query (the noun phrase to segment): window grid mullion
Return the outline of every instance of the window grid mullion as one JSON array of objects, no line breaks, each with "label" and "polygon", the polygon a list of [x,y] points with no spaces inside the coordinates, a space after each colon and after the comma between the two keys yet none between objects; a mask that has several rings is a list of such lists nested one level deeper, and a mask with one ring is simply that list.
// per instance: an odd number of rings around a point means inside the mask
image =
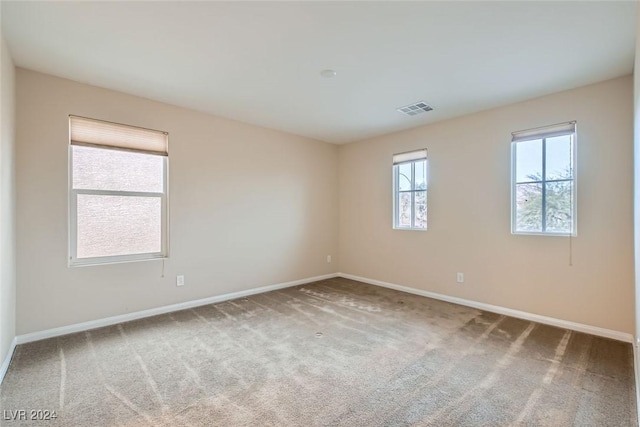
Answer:
[{"label": "window grid mullion", "polygon": [[[573,181],[573,177],[568,179],[555,179],[545,180],[544,182],[549,183],[560,182],[569,182]],[[516,182],[517,185],[524,184],[538,184],[543,182],[544,181],[523,181],[521,182]]]},{"label": "window grid mullion", "polygon": [[166,196],[166,193],[154,192],[144,192],[130,191],[108,190],[79,189],[72,189],[71,191],[77,194],[95,195],[112,196],[118,196],[141,197],[162,197]]},{"label": "window grid mullion", "polygon": [[546,232],[546,138],[543,138],[542,143],[542,214],[541,218],[542,222],[542,232]]}]

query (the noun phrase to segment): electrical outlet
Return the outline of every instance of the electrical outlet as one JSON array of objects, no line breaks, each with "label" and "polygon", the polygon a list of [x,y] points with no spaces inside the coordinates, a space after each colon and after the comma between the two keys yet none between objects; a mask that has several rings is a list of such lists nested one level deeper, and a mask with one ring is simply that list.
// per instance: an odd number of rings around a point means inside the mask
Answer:
[{"label": "electrical outlet", "polygon": [[332,262],[332,258],[331,255],[327,255],[327,263],[331,263]]},{"label": "electrical outlet", "polygon": [[184,275],[178,275],[176,281],[176,286],[184,286],[185,282]]},{"label": "electrical outlet", "polygon": [[464,273],[460,272],[458,272],[457,275],[457,282],[459,283],[463,283],[464,281]]}]

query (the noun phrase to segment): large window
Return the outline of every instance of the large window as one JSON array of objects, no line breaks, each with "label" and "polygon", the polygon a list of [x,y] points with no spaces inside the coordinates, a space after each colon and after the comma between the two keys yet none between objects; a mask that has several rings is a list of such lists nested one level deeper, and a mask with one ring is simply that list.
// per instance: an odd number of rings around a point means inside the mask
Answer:
[{"label": "large window", "polygon": [[70,265],[79,265],[161,258],[167,256],[167,133],[79,117],[71,116],[70,121]]},{"label": "large window", "polygon": [[575,138],[575,121],[543,128],[513,133],[512,146],[512,233],[524,234],[576,235],[576,227],[575,159],[576,155]]},{"label": "large window", "polygon": [[394,229],[420,230],[425,230],[427,227],[427,167],[426,150],[419,150],[406,153],[397,154],[393,156],[394,196]]}]

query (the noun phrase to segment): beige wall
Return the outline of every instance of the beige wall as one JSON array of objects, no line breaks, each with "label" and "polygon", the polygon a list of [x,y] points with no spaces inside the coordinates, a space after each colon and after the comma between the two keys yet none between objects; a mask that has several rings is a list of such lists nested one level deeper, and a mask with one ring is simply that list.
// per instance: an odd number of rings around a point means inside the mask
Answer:
[{"label": "beige wall", "polygon": [[[632,80],[631,76],[340,147],[29,71],[17,69],[18,300],[17,333],[22,334],[235,291],[338,271],[342,272],[624,332],[634,332],[632,200]],[[73,268],[67,267],[67,114],[76,114],[170,131],[170,220],[171,254],[161,278],[162,264],[156,261]],[[568,238],[510,235],[510,132],[574,119],[578,121],[578,236],[573,241],[573,266],[569,266]],[[423,147],[429,148],[429,230],[425,232],[394,231],[391,227],[391,154]],[[175,287],[175,274],[185,274],[187,286]],[[465,284],[455,283],[455,272],[465,272]],[[333,264],[325,263],[327,254],[333,255]]]},{"label": "beige wall", "polygon": [[[17,204],[18,278],[17,333],[22,334],[221,294],[330,273],[337,271],[338,229],[338,148],[333,145],[241,123],[22,69],[17,70]],[[166,276],[161,278],[162,261],[152,261],[73,268],[67,267],[67,207],[68,113],[169,131],[170,135],[169,183],[170,201],[170,258],[166,262]],[[175,287],[176,274],[185,274],[186,287]],[[325,262],[328,254],[334,256],[332,265]]]},{"label": "beige wall", "polygon": [[[636,43],[634,72],[633,76],[634,82],[634,121],[633,125],[634,129],[634,237],[635,259],[635,317],[636,321],[635,330],[636,345],[640,344],[640,9],[638,7],[636,33]],[[640,369],[636,369],[637,380],[637,384],[640,385]],[[638,357],[638,352],[636,352],[636,357]]]},{"label": "beige wall", "polygon": [[0,37],[0,166],[0,364],[4,362],[16,333],[16,287],[15,264],[15,198],[14,155],[15,129],[14,117],[15,103],[15,89],[14,85],[15,69],[9,52],[4,40]]},{"label": "beige wall", "polygon": [[[632,77],[621,78],[512,105],[340,147],[340,268],[341,272],[552,317],[629,333],[634,331],[632,182],[633,160],[633,98]],[[573,266],[569,266],[569,239],[565,237],[511,235],[510,230],[510,132],[567,121],[578,120],[577,171],[578,234],[573,240]],[[428,232],[392,230],[391,154],[427,147],[429,157]],[[456,284],[456,272],[465,272],[465,284]]]}]

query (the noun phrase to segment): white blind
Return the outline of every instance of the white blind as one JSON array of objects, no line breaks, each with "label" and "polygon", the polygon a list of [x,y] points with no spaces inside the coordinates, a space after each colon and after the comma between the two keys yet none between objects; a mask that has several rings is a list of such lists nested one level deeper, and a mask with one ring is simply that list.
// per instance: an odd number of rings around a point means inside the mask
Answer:
[{"label": "white blind", "polygon": [[395,154],[393,156],[393,165],[406,162],[411,161],[426,159],[427,157],[427,151],[428,150],[424,149],[414,151]]},{"label": "white blind", "polygon": [[516,142],[539,139],[548,138],[576,133],[576,122],[573,121],[549,126],[526,130],[515,132],[512,133],[512,142]]},{"label": "white blind", "polygon": [[104,146],[139,152],[168,156],[168,134],[164,132],[132,126],[75,116],[70,116],[70,140],[72,145],[81,145]]}]

